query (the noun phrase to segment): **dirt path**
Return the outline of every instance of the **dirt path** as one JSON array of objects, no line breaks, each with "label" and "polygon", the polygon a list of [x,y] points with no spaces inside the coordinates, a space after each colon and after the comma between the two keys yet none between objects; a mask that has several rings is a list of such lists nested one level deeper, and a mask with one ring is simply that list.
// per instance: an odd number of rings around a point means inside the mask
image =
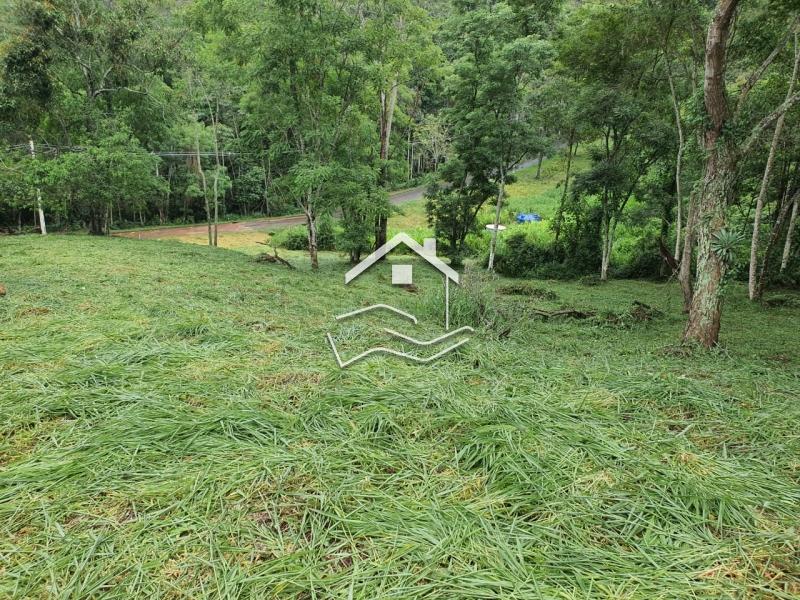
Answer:
[{"label": "dirt path", "polygon": [[[283,217],[266,218],[224,223],[218,224],[218,232],[223,233],[247,232],[282,228],[305,224],[305,215],[288,215]],[[156,239],[168,237],[170,238],[202,234],[207,232],[207,224],[177,227],[167,227],[114,233],[113,235],[137,239]],[[394,206],[422,198],[426,186],[417,187],[390,193],[390,201]]]},{"label": "dirt path", "polygon": [[[226,233],[249,232],[276,229],[305,224],[305,215],[289,215],[278,217],[256,219],[218,224],[218,233]],[[120,232],[112,234],[116,236],[138,239],[150,239],[171,238],[205,234],[208,229],[207,223],[197,225],[172,227],[166,227]],[[391,204],[398,205],[421,199],[427,186],[420,186],[390,193],[389,198]],[[532,159],[522,163],[514,170],[519,170],[536,164],[538,160]]]}]

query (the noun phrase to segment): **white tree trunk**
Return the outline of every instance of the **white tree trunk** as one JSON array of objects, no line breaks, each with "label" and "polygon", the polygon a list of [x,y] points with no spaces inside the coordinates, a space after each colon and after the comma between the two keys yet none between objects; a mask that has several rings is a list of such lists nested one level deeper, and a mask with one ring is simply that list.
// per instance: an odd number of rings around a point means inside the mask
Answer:
[{"label": "white tree trunk", "polygon": [[795,198],[788,227],[786,239],[784,247],[780,269],[780,273],[784,272],[788,265],[791,252],[793,235],[794,230],[798,213],[798,205],[800,205],[800,199],[796,197]]},{"label": "white tree trunk", "polygon": [[[43,235],[47,235],[47,230],[45,216],[42,205],[42,201],[41,188],[37,187],[36,190],[36,198],[37,202],[36,206],[41,233]],[[35,160],[35,146],[32,137],[29,137],[29,144],[31,156]]]},{"label": "white tree trunk", "polygon": [[195,136],[195,142],[196,166],[198,174],[200,177],[203,194],[205,211],[207,219],[208,237],[208,242],[209,246],[213,246],[213,236],[212,227],[211,212],[208,198],[207,183],[204,171],[202,167],[199,145],[199,136]]},{"label": "white tree trunk", "polygon": [[683,129],[681,120],[679,103],[675,89],[669,61],[667,61],[667,72],[676,124],[679,145],[676,160],[675,179],[676,177],[676,202],[677,206],[676,225],[676,239],[674,255],[680,261],[680,256],[682,225],[683,216],[682,213],[682,187],[681,183],[682,167],[682,159],[685,147],[685,143]]},{"label": "white tree trunk", "polygon": [[[785,113],[782,113],[777,120],[756,204],[751,242],[748,284],[748,293],[750,301],[756,299],[758,294],[757,287],[758,255],[761,220],[765,201],[773,168],[778,145],[785,122]],[[786,97],[787,101],[792,97],[797,77],[800,60],[800,49],[797,42],[797,34],[795,34],[795,56],[793,72]]]},{"label": "white tree trunk", "polygon": [[499,231],[499,225],[502,202],[504,194],[505,178],[505,171],[502,165],[500,167],[500,181],[498,191],[497,199],[494,222],[494,227],[492,231],[488,267],[488,271],[493,271],[496,251],[497,239]]},{"label": "white tree trunk", "polygon": [[602,226],[602,238],[601,243],[602,247],[600,280],[604,282],[608,280],[608,271],[610,264],[610,259],[613,247],[613,242],[615,227],[611,220],[604,218],[604,222]]}]

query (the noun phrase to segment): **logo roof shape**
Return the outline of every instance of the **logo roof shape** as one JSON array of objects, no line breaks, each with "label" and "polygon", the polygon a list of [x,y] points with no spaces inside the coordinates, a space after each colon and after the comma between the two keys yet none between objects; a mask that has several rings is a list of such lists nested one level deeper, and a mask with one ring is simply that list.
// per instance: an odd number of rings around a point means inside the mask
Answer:
[{"label": "logo roof shape", "polygon": [[433,254],[429,252],[412,238],[404,233],[399,233],[392,238],[359,263],[345,274],[345,284],[349,283],[360,275],[400,244],[404,244],[442,273],[447,279],[452,280],[455,284],[459,284],[459,274],[447,264]]}]

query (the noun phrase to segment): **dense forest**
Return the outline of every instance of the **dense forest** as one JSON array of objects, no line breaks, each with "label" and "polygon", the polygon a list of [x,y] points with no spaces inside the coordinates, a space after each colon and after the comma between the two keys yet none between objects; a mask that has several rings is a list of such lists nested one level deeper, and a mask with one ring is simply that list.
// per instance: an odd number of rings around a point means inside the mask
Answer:
[{"label": "dense forest", "polygon": [[[680,281],[689,318],[685,338],[709,346],[717,343],[724,284],[733,277],[748,281],[750,299],[759,300],[767,286],[798,285],[800,258],[794,238],[800,198],[798,1],[790,0],[511,0],[505,1],[343,0],[18,0],[0,14],[0,226],[5,232],[87,230],[94,235],[139,225],[208,222],[208,244],[217,245],[217,222],[250,215],[304,214],[311,265],[317,265],[320,226],[338,215],[335,247],[355,261],[385,241],[390,190],[426,183],[428,218],[444,252],[456,265],[469,256],[506,275],[672,277]],[[482,229],[487,218],[500,223],[506,188],[523,160],[557,159],[562,170],[558,210],[545,235],[515,232],[501,240]],[[624,261],[615,260],[621,239],[629,250]]]}]

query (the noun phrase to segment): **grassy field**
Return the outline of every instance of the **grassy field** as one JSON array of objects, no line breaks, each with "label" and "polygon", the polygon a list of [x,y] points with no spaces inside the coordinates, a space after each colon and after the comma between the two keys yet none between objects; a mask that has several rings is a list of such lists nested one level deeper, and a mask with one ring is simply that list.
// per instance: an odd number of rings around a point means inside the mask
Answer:
[{"label": "grassy field", "polygon": [[[257,262],[242,252],[171,242],[54,236],[0,238],[0,349],[0,597],[7,598],[658,598],[796,598],[800,592],[800,440],[796,429],[800,414],[800,308],[752,306],[738,285],[727,290],[722,350],[687,354],[675,346],[683,323],[677,286],[621,281],[590,287],[567,283],[490,280],[469,272],[454,299],[454,321],[477,326],[476,336],[458,352],[426,367],[378,356],[342,372],[335,364],[323,336],[332,330],[351,353],[370,324],[400,326],[390,319],[337,325],[332,315],[376,301],[387,301],[420,316],[423,336],[441,331],[441,281],[415,262],[416,293],[391,288],[388,265],[380,265],[345,289],[343,259],[325,253],[318,274],[289,252],[298,270]],[[587,319],[543,319],[534,311],[563,307],[595,313]]]}]

